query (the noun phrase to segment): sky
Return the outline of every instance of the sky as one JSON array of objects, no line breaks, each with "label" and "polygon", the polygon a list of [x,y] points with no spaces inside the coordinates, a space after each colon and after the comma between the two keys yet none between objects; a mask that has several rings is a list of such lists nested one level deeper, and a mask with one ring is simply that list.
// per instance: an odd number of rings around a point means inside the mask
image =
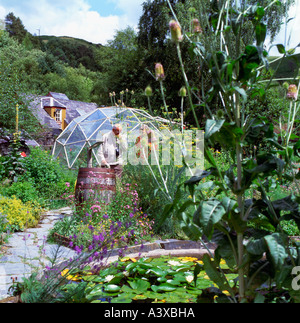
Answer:
[{"label": "sky", "polygon": [[[273,42],[273,44],[282,44],[287,48],[285,49],[290,49],[296,47],[300,42],[300,0],[296,0],[295,5],[290,8],[289,13],[289,19],[292,19],[288,23],[286,28],[283,26]],[[274,55],[279,56],[277,48],[273,46],[269,52],[270,56]],[[267,50],[272,45],[266,40],[265,44],[267,45]],[[298,47],[295,53],[300,53],[300,47]]]},{"label": "sky", "polygon": [[[137,29],[139,19],[142,14],[142,5],[145,0],[0,0],[0,19],[5,17],[9,12],[13,12],[15,16],[20,17],[25,27],[30,33],[34,34],[62,36],[67,36],[84,39],[93,43],[106,45],[108,40],[112,40],[117,30],[122,30],[129,26]],[[290,18],[296,17],[288,23],[287,38],[291,35],[291,40],[287,47],[290,48],[300,43],[300,0],[296,0],[296,5],[291,9],[289,14]],[[284,27],[274,42],[284,44],[285,34]],[[278,55],[278,49],[274,48],[270,51],[270,55]],[[300,53],[300,46],[296,52]],[[267,50],[270,45],[267,41]]]},{"label": "sky", "polygon": [[122,30],[129,26],[137,28],[139,19],[142,14],[142,5],[145,0],[24,0],[0,0],[0,18],[3,19],[9,12],[13,12],[15,16],[21,19],[25,27],[30,33],[35,34],[61,36],[67,36],[84,39],[90,42],[105,45],[108,40],[112,40],[117,30]]}]

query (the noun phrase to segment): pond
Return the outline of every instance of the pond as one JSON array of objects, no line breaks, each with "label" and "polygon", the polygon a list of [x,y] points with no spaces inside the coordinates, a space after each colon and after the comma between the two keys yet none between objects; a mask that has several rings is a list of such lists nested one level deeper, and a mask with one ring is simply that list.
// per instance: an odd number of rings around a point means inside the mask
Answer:
[{"label": "pond", "polygon": [[[101,270],[97,274],[89,272],[89,267],[82,270],[64,270],[61,275],[66,279],[66,283],[63,288],[64,292],[72,294],[76,289],[81,291],[82,298],[79,302],[106,303],[177,303],[216,302],[221,300],[229,302],[229,293],[226,291],[221,292],[207,275],[204,270],[202,261],[196,258],[190,257],[177,257],[163,256],[159,258],[142,258],[138,259],[127,257],[121,259],[109,267]],[[221,265],[232,288],[236,285],[237,274],[230,273],[225,262],[222,260]]]}]

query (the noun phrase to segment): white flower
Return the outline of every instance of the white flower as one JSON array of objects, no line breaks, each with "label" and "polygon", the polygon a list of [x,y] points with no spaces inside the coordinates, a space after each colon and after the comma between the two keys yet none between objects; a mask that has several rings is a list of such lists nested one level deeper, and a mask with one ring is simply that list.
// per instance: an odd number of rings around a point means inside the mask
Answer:
[{"label": "white flower", "polygon": [[105,282],[110,282],[114,277],[114,275],[109,275],[105,277]]},{"label": "white flower", "polygon": [[126,277],[129,277],[129,272],[127,271],[123,271],[123,275]]},{"label": "white flower", "polygon": [[188,283],[190,283],[194,280],[194,276],[193,275],[189,275],[185,277],[185,278]]},{"label": "white flower", "polygon": [[182,264],[178,261],[175,261],[171,260],[167,262],[169,263],[167,264],[170,264],[172,266],[178,266]]}]

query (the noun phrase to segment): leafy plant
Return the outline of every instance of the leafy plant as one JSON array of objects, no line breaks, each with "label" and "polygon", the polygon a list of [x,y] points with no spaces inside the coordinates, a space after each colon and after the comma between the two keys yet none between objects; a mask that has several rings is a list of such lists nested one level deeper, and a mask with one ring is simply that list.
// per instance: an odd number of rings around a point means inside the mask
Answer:
[{"label": "leafy plant", "polygon": [[24,161],[24,152],[19,151],[21,147],[20,138],[20,132],[16,131],[13,136],[13,139],[9,148],[9,152],[6,156],[1,156],[1,163],[2,165],[0,171],[3,178],[7,178],[16,182],[17,181],[19,176],[23,174],[25,172]]},{"label": "leafy plant", "polygon": [[[299,211],[300,193],[298,181],[299,176],[290,172],[292,158],[299,155],[299,136],[294,136],[295,141],[291,142],[292,129],[297,122],[296,115],[300,105],[295,94],[290,102],[290,111],[288,117],[288,130],[280,145],[273,125],[265,118],[258,116],[253,119],[247,117],[245,107],[249,94],[254,92],[262,97],[273,79],[268,80],[266,87],[260,86],[260,70],[268,68],[267,53],[263,47],[266,34],[266,27],[263,18],[271,5],[280,5],[274,2],[265,8],[257,5],[242,6],[234,5],[232,1],[219,1],[213,9],[215,13],[211,20],[207,18],[204,7],[201,16],[201,26],[205,33],[205,39],[194,41],[194,35],[185,35],[192,47],[194,59],[209,67],[212,81],[210,91],[199,99],[209,116],[205,128],[205,157],[211,166],[200,175],[195,176],[177,187],[176,199],[166,206],[163,218],[167,217],[171,210],[175,210],[185,232],[192,238],[202,240],[203,235],[217,242],[214,261],[204,256],[204,267],[208,275],[218,286],[221,291],[228,288],[228,281],[219,269],[220,259],[224,258],[231,271],[238,274],[238,291],[229,290],[231,300],[237,302],[254,302],[263,284],[274,284],[280,289],[293,293],[291,286],[291,270],[299,261],[299,244],[291,245],[281,226],[281,221],[294,219],[299,227]],[[271,200],[268,195],[272,185],[271,177],[285,180],[296,185],[296,192],[277,200]],[[193,96],[197,96],[186,77],[180,50],[181,40],[179,36],[174,40],[188,93],[189,107],[195,117],[195,122],[199,125],[195,112],[197,106],[193,102]],[[216,145],[221,146],[221,152],[228,151],[233,161],[226,170],[219,167],[210,149]],[[244,26],[250,22],[255,33],[256,44],[244,44],[241,37]],[[212,114],[210,107],[213,97],[221,97],[224,115],[221,119]],[[203,187],[203,179],[209,179],[217,191],[211,198],[201,194]],[[193,200],[185,201],[181,194],[183,186],[189,189]],[[265,231],[248,228],[251,223],[263,225]],[[254,198],[247,199],[254,187],[260,194]],[[258,147],[255,152],[245,154],[245,148]],[[288,53],[281,44],[278,48],[288,56]],[[168,2],[176,21],[178,20],[169,1]],[[177,27],[177,35],[182,32],[178,22]],[[268,149],[261,149],[261,143],[265,144]]]},{"label": "leafy plant", "polygon": [[15,196],[23,202],[34,201],[35,201],[39,200],[37,191],[31,182],[14,182],[8,187],[3,189],[2,194],[9,197]]},{"label": "leafy plant", "polygon": [[0,211],[2,214],[6,214],[6,218],[7,222],[5,220],[5,230],[9,230],[12,232],[17,231],[21,231],[29,227],[35,227],[39,221],[42,211],[42,207],[37,203],[33,202],[29,202],[24,203],[20,200],[15,197],[12,198],[0,196]]}]

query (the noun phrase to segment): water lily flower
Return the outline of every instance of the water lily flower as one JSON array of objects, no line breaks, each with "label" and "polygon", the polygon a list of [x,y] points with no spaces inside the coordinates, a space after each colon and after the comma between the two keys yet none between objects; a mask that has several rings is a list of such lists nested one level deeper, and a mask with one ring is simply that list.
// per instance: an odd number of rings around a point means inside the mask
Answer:
[{"label": "water lily flower", "polygon": [[105,282],[110,282],[114,277],[114,275],[109,275],[105,277]]},{"label": "water lily flower", "polygon": [[182,264],[178,261],[171,260],[167,262],[169,263],[167,264],[170,264],[172,266],[178,266]]},{"label": "water lily flower", "polygon": [[188,283],[190,283],[194,280],[194,276],[193,275],[189,275],[185,277],[185,278]]}]

